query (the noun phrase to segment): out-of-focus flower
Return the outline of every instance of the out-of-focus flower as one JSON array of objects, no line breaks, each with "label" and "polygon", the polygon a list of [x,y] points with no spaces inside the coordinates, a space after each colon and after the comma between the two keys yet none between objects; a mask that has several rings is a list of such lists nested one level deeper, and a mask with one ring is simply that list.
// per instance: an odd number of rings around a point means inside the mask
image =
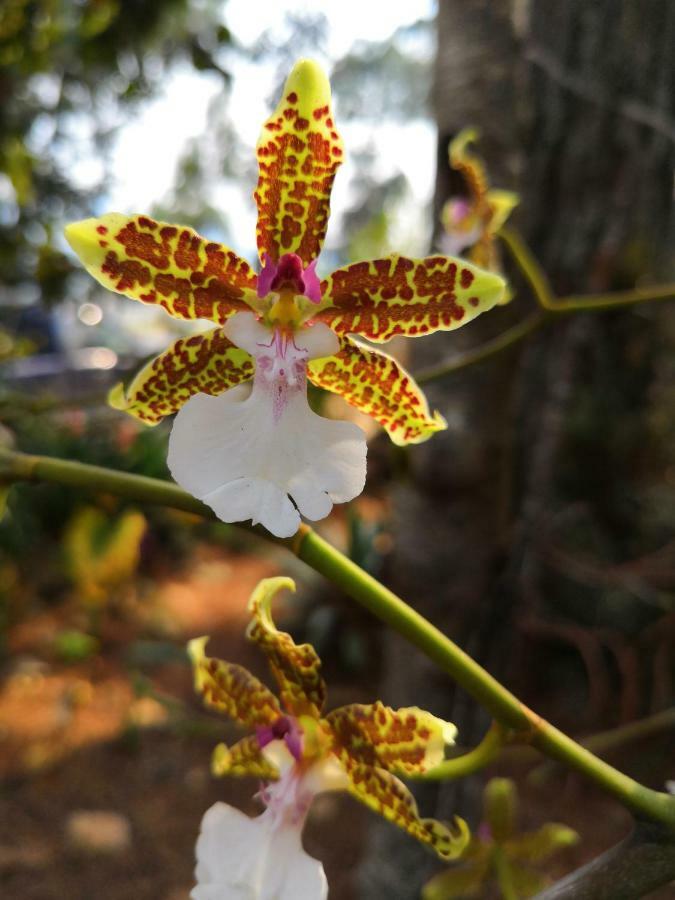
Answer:
[{"label": "out-of-focus flower", "polygon": [[257,241],[262,268],[259,275],[230,249],[201,237],[189,228],[114,213],[68,225],[65,236],[90,273],[107,288],[142,302],[160,305],[175,317],[211,319],[217,326],[204,334],[180,339],[141,371],[126,390],[120,384],[111,394],[110,403],[151,424],[178,410],[169,445],[169,466],[176,481],[229,522],[251,519],[281,538],[293,535],[299,526],[301,514],[312,521],[326,517],[335,502],[346,502],[359,494],[364,487],[366,448],[364,433],[352,423],[325,420],[310,410],[307,400],[307,380],[339,395],[382,425],[396,444],[417,443],[447,426],[440,414],[430,412],[426,399],[411,377],[393,358],[352,338],[352,334],[383,343],[396,335],[415,336],[457,328],[498,303],[504,290],[503,280],[464,261],[441,256],[413,260],[399,255],[348,265],[321,281],[315,269],[326,231],[332,185],[343,156],[342,142],[333,120],[329,82],[318,65],[306,59],[294,65],[277,108],[264,125],[257,147],[259,178],[254,196],[258,207]]},{"label": "out-of-focus flower", "polygon": [[[488,175],[481,159],[471,152],[468,146],[478,139],[477,130],[468,128],[461,131],[449,145],[449,162],[451,167],[462,174],[468,192],[466,196],[450,198],[442,210],[442,221],[445,231],[441,242],[444,252],[455,255],[462,255],[468,248],[467,258],[476,265],[501,274],[502,266],[496,236],[513,209],[520,202],[517,193],[489,187]],[[512,297],[508,289],[497,302],[505,303]]]},{"label": "out-of-focus flower", "polygon": [[535,867],[557,852],[576,843],[579,838],[575,831],[563,824],[547,823],[535,832],[516,832],[517,798],[515,786],[510,779],[494,778],[486,786],[484,793],[484,820],[477,831],[471,838],[460,864],[441,873],[428,882],[423,891],[423,900],[452,900],[456,898],[483,897],[490,884],[496,882],[505,897],[528,898],[534,896],[549,883],[549,879]]},{"label": "out-of-focus flower", "polygon": [[302,850],[301,835],[305,818],[316,793],[343,789],[447,859],[457,858],[470,839],[464,821],[456,819],[453,829],[436,820],[420,818],[413,796],[397,776],[422,773],[441,763],[446,745],[454,742],[455,727],[418,708],[393,710],[379,702],[369,705],[352,704],[323,714],[326,686],[320,674],[320,661],[311,644],[296,645],[288,634],[276,630],[270,611],[271,600],[280,589],[296,587],[288,577],[262,580],[248,603],[252,618],[247,635],[265,653],[279,688],[280,699],[243,667],[205,656],[206,638],[198,638],[188,645],[194,667],[196,687],[209,707],[219,710],[254,732],[232,746],[218,745],[211,764],[215,774],[252,775],[264,781],[259,796],[267,809],[254,820],[224,803],[218,803],[206,813],[197,845],[197,884],[192,893],[193,900],[224,900],[228,898],[271,900],[311,900],[328,896],[322,866]]},{"label": "out-of-focus flower", "polygon": [[79,598],[85,605],[101,607],[115,590],[132,578],[138,566],[142,539],[147,529],[147,521],[141,512],[129,509],[112,518],[95,507],[87,506],[80,509],[74,514],[67,527],[64,537],[64,549],[68,571],[76,587]]}]

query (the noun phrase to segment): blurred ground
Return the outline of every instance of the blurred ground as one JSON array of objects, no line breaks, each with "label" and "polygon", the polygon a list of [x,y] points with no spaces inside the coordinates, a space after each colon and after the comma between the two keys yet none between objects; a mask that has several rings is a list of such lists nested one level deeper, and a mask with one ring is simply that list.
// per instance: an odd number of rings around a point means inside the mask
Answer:
[{"label": "blurred ground", "polygon": [[[11,669],[0,692],[0,774],[3,784],[0,805],[0,895],[25,900],[100,898],[104,900],[186,900],[192,883],[194,844],[203,812],[219,798],[255,813],[259,808],[251,798],[257,787],[253,782],[213,781],[207,765],[216,740],[235,738],[234,729],[203,713],[193,694],[189,667],[182,660],[149,665],[149,644],[139,643],[139,627],[128,621],[106,623],[101,653],[76,666],[50,661],[45,649],[71,613],[66,605],[16,627],[10,635]],[[185,639],[207,631],[212,634],[211,651],[265,673],[257,652],[245,643],[246,600],[259,579],[275,573],[272,563],[263,559],[208,550],[198,553],[181,577],[170,577],[159,584],[156,601],[173,624],[176,652]],[[336,897],[351,897],[350,879],[361,845],[365,815],[347,798],[328,798],[316,802],[306,847],[324,860]],[[129,846],[107,822],[85,822],[89,846],[71,833],[81,810],[115,812],[131,831]],[[155,696],[139,696],[132,683],[143,668],[144,690]],[[340,685],[332,685],[331,696],[335,704],[354,697],[340,697]],[[109,840],[107,851],[90,845]],[[334,827],[348,816],[349,828]]]}]

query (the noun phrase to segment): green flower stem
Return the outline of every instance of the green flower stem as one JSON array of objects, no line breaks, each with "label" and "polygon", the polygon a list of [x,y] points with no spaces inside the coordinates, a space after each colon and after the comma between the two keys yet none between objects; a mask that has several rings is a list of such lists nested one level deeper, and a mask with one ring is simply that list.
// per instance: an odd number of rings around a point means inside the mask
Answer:
[{"label": "green flower stem", "polygon": [[[551,757],[582,773],[609,792],[631,810],[675,829],[675,797],[648,789],[604,762],[523,705],[517,698],[433,625],[384,586],[333,547],[304,524],[293,538],[276,542],[285,545],[303,561],[345,591],[350,596],[420,649],[476,700],[505,728]],[[100,492],[109,492],[135,501],[159,504],[214,519],[211,510],[171,483],[75,462],[25,454],[3,449],[0,453],[0,482],[31,481],[47,481]]]},{"label": "green flower stem", "polygon": [[434,781],[456,779],[473,774],[489,765],[499,754],[508,738],[508,733],[497,723],[493,723],[483,739],[473,750],[457,757],[448,759],[424,774],[405,777],[425,781]]},{"label": "green flower stem", "polygon": [[456,356],[448,361],[414,374],[418,384],[429,383],[486,360],[519,343],[551,321],[554,316],[572,314],[580,312],[603,312],[641,303],[675,299],[675,283],[624,291],[584,295],[571,295],[556,299],[546,274],[521,236],[511,228],[503,227],[499,234],[531,289],[538,303],[538,310],[490,341]]},{"label": "green flower stem", "polygon": [[518,232],[510,227],[503,227],[498,234],[505,243],[517,265],[528,282],[541,308],[551,314],[567,314],[579,312],[605,311],[646,302],[675,299],[675,283],[670,283],[628,290],[593,294],[571,295],[559,298],[555,296],[545,273],[532,252]]},{"label": "green flower stem", "polygon": [[415,373],[415,379],[419,384],[423,384],[434,381],[445,376],[479,363],[519,343],[526,337],[538,330],[546,322],[548,317],[541,310],[537,310],[512,327],[504,331],[495,338],[477,347],[456,356],[447,362]]},{"label": "green flower stem", "polygon": [[552,311],[556,305],[555,295],[545,272],[523,239],[516,230],[505,226],[498,231],[498,236],[505,244],[515,262],[531,288],[538,302],[542,309]]},{"label": "green flower stem", "polygon": [[495,846],[492,852],[492,861],[497,882],[501,892],[502,900],[519,900],[519,896],[513,883],[511,868],[509,861],[503,849],[499,846]]}]

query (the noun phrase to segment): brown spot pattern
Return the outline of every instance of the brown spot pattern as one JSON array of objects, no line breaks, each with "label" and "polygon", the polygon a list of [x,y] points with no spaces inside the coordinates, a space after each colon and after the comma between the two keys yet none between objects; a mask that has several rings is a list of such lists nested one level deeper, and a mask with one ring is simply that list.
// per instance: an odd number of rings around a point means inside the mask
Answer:
[{"label": "brown spot pattern", "polygon": [[[397,335],[417,336],[440,330],[453,330],[493,306],[500,296],[494,277],[470,265],[462,265],[451,257],[436,256],[413,260],[396,254],[386,258],[352,264],[336,271],[321,283],[322,297],[331,304],[316,316],[339,334],[356,334],[374,341],[386,341]],[[472,297],[478,295],[481,301],[475,307],[470,301],[469,290]]]},{"label": "brown spot pattern", "polygon": [[222,324],[234,312],[249,309],[256,296],[256,276],[248,263],[226,247],[209,241],[189,228],[170,225],[141,216],[132,217],[109,238],[105,251],[101,252],[100,273],[93,271],[106,287],[146,303],[159,304],[172,315],[182,318],[207,318]]},{"label": "brown spot pattern", "polygon": [[156,424],[164,417],[177,411],[190,397],[199,392],[216,395],[252,377],[254,372],[254,364],[250,355],[230,342],[221,329],[217,328],[203,334],[178,339],[165,351],[144,367],[124,393],[125,410],[148,424]]},{"label": "brown spot pattern", "polygon": [[430,414],[426,398],[411,376],[391,357],[381,352],[370,349],[352,339],[343,337],[341,350],[337,355],[323,359],[310,361],[308,365],[308,376],[315,385],[341,395],[351,404],[373,418],[385,428],[394,442],[401,445],[423,441],[445,426],[443,420]]},{"label": "brown spot pattern", "polygon": [[295,716],[306,715],[319,717],[325,703],[326,693],[325,683],[320,673],[321,661],[312,645],[308,644],[296,645],[290,634],[276,630],[265,602],[252,603],[251,609],[253,616],[247,632],[249,640],[258,645],[265,654],[278,685],[282,705],[287,712]]},{"label": "brown spot pattern", "polygon": [[371,705],[354,704],[337,709],[326,715],[336,739],[335,751],[338,756],[348,755],[354,763],[380,766],[390,771],[410,774],[424,772],[429,768],[427,746],[432,734],[429,725],[430,716],[422,710],[405,709],[397,711],[377,701]]},{"label": "brown spot pattern", "polygon": [[[306,265],[318,256],[326,233],[332,185],[343,155],[342,140],[332,125],[329,106],[313,108],[309,119],[301,114],[296,93],[287,96],[264,126],[256,150],[259,166],[259,177],[254,196],[258,209],[257,242],[260,254],[268,253],[275,262],[284,253],[296,253]],[[299,97],[300,109],[304,105]]]}]

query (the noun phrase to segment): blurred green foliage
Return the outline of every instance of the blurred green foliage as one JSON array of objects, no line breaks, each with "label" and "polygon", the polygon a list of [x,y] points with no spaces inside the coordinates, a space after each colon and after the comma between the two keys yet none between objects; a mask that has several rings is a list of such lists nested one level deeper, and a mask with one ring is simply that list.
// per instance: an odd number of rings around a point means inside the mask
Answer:
[{"label": "blurred green foliage", "polygon": [[[210,69],[227,78],[216,58],[219,47],[230,42],[230,34],[220,21],[221,4],[209,1],[197,5],[181,0],[6,0],[0,6],[0,272],[0,304],[35,301],[35,278],[42,299],[52,302],[64,297],[70,266],[61,252],[57,224],[90,213],[90,199],[100,193],[105,177],[105,152],[110,139],[138,100],[147,98],[162,84],[171,66],[179,60],[188,61],[199,70]],[[102,162],[83,178],[88,156]]]}]

